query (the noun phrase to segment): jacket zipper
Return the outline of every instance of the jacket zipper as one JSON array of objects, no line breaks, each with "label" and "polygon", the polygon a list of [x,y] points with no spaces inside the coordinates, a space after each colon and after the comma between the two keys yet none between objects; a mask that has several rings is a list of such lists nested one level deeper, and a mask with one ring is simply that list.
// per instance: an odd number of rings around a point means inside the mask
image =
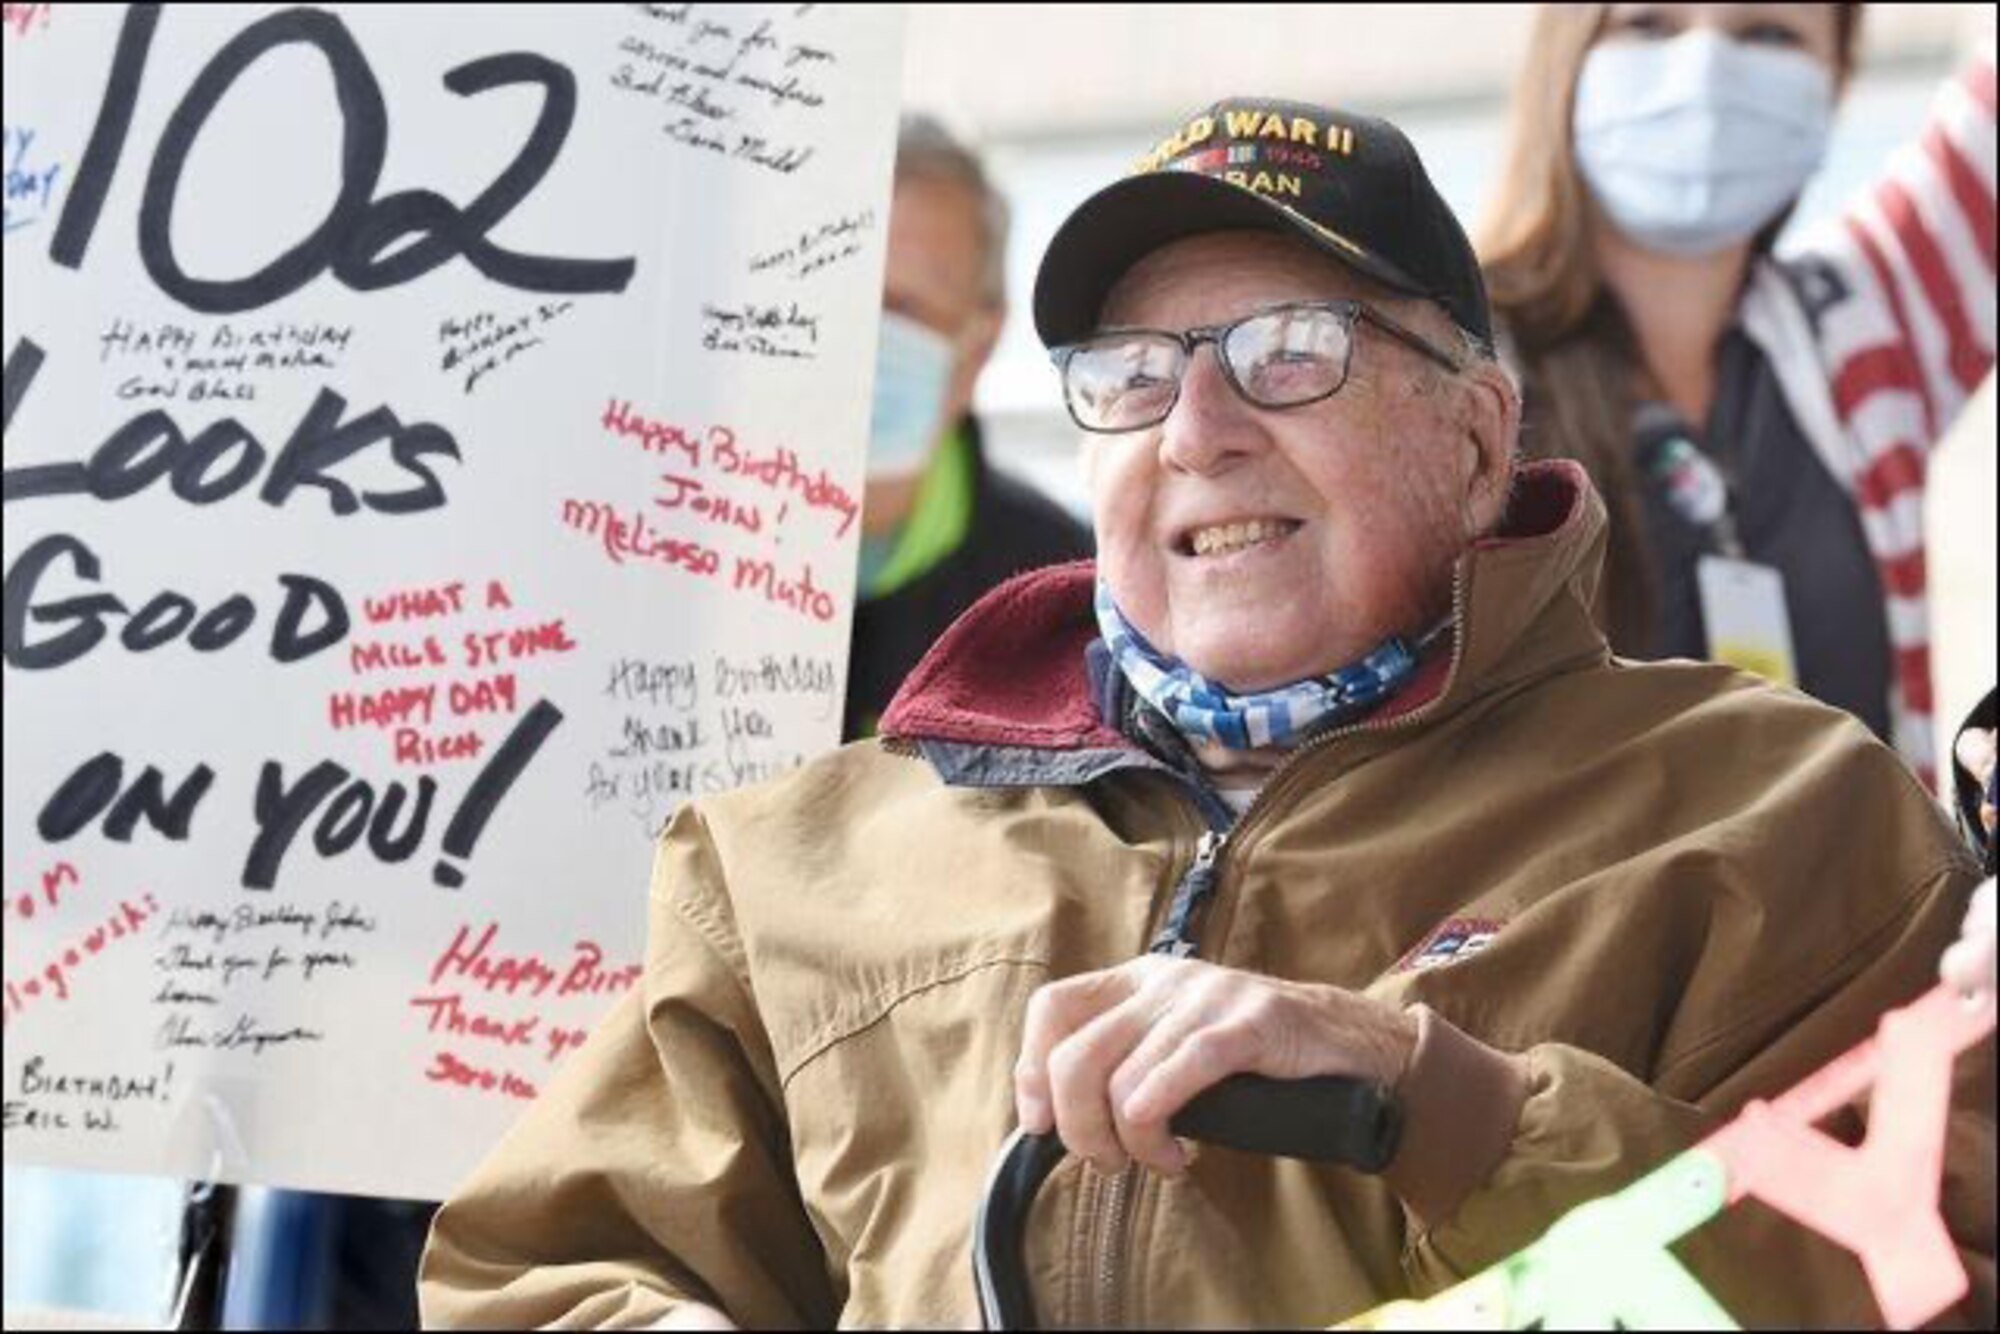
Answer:
[{"label": "jacket zipper", "polygon": [[1102,1239],[1099,1256],[1098,1289],[1102,1303],[1093,1323],[1104,1330],[1124,1328],[1123,1293],[1119,1278],[1125,1265],[1131,1201],[1138,1185],[1139,1166],[1129,1163],[1108,1184],[1107,1216],[1111,1221],[1111,1228]]},{"label": "jacket zipper", "polygon": [[[1100,1328],[1121,1328],[1124,1324],[1123,1288],[1119,1280],[1127,1264],[1134,1198],[1141,1186],[1142,1167],[1130,1163],[1108,1181],[1103,1217],[1107,1220],[1097,1235],[1095,1278],[1096,1309],[1090,1313],[1090,1324]],[[1211,828],[1204,831],[1198,840],[1195,858],[1179,879],[1166,911],[1166,919],[1151,938],[1147,952],[1186,958],[1194,952],[1193,925],[1214,890],[1217,862],[1229,834]]]},{"label": "jacket zipper", "polygon": [[1456,681],[1463,654],[1465,591],[1462,573],[1454,573],[1451,623],[1455,637],[1452,662],[1445,679],[1431,699],[1408,713],[1383,721],[1365,721],[1338,728],[1312,738],[1286,758],[1258,792],[1233,829],[1232,834],[1242,829],[1267,807],[1273,790],[1297,771],[1304,758],[1326,748],[1337,741],[1357,735],[1392,732],[1413,726],[1427,719],[1448,696]]},{"label": "jacket zipper", "polygon": [[1164,922],[1148,946],[1147,952],[1181,958],[1193,955],[1198,947],[1194,932],[1194,924],[1201,910],[1213,895],[1216,881],[1216,862],[1230,834],[1211,829],[1203,833],[1198,842],[1195,860],[1178,883]]},{"label": "jacket zipper", "polygon": [[[1395,731],[1424,721],[1449,694],[1462,659],[1465,594],[1463,575],[1454,572],[1451,622],[1455,633],[1452,664],[1435,697],[1408,713],[1385,721],[1366,721],[1338,728],[1311,739],[1284,760],[1228,832],[1205,831],[1198,844],[1195,860],[1178,884],[1166,921],[1150,943],[1148,952],[1191,958],[1199,948],[1195,929],[1202,909],[1214,898],[1220,877],[1220,858],[1229,841],[1267,807],[1271,791],[1308,756],[1344,738],[1367,733]],[[1105,1223],[1099,1234],[1097,1277],[1098,1308],[1093,1323],[1101,1328],[1122,1327],[1124,1311],[1123,1278],[1126,1271],[1132,1208],[1144,1168],[1130,1162],[1111,1182]]]}]

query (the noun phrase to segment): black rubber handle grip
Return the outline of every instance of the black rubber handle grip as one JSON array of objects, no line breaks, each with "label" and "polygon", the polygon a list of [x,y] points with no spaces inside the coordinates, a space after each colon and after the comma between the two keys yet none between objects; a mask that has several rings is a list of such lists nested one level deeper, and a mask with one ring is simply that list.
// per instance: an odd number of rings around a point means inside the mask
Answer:
[{"label": "black rubber handle grip", "polygon": [[[1395,1156],[1401,1127],[1399,1103],[1386,1087],[1346,1076],[1320,1076],[1291,1082],[1242,1074],[1228,1078],[1193,1099],[1168,1124],[1176,1136],[1248,1152],[1342,1164],[1370,1174],[1384,1170]],[[1036,1135],[1017,1130],[997,1157],[974,1222],[973,1268],[983,1330],[1037,1328],[1023,1252],[1029,1209],[1043,1183],[1065,1155],[1065,1147],[1054,1133]]]},{"label": "black rubber handle grip", "polygon": [[1345,1165],[1364,1172],[1381,1172],[1393,1159],[1401,1132],[1398,1104],[1385,1088],[1371,1082],[1348,1076],[1319,1076],[1289,1081],[1240,1074],[1226,1079],[1196,1097],[1169,1121],[1174,1135],[1245,1152]]}]

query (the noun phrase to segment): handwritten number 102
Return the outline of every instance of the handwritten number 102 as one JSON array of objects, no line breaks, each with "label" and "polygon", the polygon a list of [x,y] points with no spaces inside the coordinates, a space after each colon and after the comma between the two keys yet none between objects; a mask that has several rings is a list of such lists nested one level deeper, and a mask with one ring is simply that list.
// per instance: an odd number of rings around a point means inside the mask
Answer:
[{"label": "handwritten number 102", "polygon": [[[518,290],[570,294],[624,291],[635,271],[634,259],[594,260],[519,254],[493,243],[486,235],[532,192],[556,160],[574,122],[577,80],[567,67],[537,53],[517,52],[489,56],[455,67],[442,80],[451,92],[465,97],[512,84],[538,84],[545,94],[539,117],[514,161],[464,209],[432,190],[412,189],[375,197],[387,148],[388,116],[381,88],[360,48],[339,18],[323,10],[297,6],[252,23],[222,47],[196,75],[163,129],[143,191],[138,222],[139,255],[159,290],[197,312],[232,315],[285,299],[328,269],[349,289],[371,292],[409,282],[460,256],[487,278]],[[303,240],[256,272],[233,280],[189,275],[172,248],[172,221],[185,164],[211,115],[239,78],[265,54],[295,42],[318,49],[333,77],[343,127],[340,190],[326,217]],[[51,261],[78,269],[92,238],[128,135],[161,7],[149,4],[128,7],[93,131],[50,245]]]}]

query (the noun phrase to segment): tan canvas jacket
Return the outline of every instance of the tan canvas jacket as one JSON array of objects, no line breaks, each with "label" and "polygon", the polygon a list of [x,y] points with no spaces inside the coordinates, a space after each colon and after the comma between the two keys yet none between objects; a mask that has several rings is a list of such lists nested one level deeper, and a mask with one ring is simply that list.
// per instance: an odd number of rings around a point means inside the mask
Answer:
[{"label": "tan canvas jacket", "polygon": [[[1431,1294],[1526,1245],[1570,1206],[1618,1189],[1761,1095],[1773,1095],[1869,1033],[1880,1013],[1930,986],[1976,875],[1971,859],[1901,762],[1843,714],[1715,665],[1613,661],[1586,614],[1602,548],[1602,508],[1572,465],[1539,465],[1526,475],[1505,537],[1484,543],[1458,567],[1454,644],[1392,711],[1313,742],[1289,759],[1224,844],[1217,894],[1199,926],[1202,956],[1231,967],[1340,985],[1425,1011],[1424,1037],[1401,1087],[1410,1117],[1398,1172],[1387,1179],[1203,1148],[1182,1180],[1063,1164],[1044,1189],[1032,1217],[1030,1263],[1045,1324],[1325,1325],[1394,1298]],[[1044,981],[1126,960],[1146,948],[1206,826],[1193,787],[1103,723],[1085,669],[1090,571],[1068,566],[1009,585],[963,619],[913,677],[877,740],[852,745],[781,780],[685,808],[658,843],[646,975],[436,1220],[420,1287],[426,1322],[450,1325],[642,1325],[692,1296],[752,1326],[959,1326],[975,1322],[968,1235],[985,1172],[1012,1123],[1012,1071],[1026,999]],[[1744,1323],[1874,1323],[1878,1318],[1852,1257],[1752,1202],[1703,1227],[1677,1249],[1727,1308]],[[1991,1041],[1961,1063],[1943,1206],[1974,1281],[1959,1320],[1993,1316],[1994,1148]]]}]

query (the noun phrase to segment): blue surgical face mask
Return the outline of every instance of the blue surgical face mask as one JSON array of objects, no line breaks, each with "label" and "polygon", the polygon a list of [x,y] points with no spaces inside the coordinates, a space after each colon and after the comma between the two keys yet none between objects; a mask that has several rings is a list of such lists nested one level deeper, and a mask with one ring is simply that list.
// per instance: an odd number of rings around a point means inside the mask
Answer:
[{"label": "blue surgical face mask", "polygon": [[867,475],[872,479],[908,478],[926,464],[930,447],[939,430],[955,360],[955,348],[951,340],[906,317],[885,311],[882,317],[875,379]]},{"label": "blue surgical face mask", "polygon": [[1645,248],[1681,255],[1709,254],[1748,240],[1796,198],[1824,157],[1833,110],[1833,77],[1819,61],[1801,51],[1745,45],[1703,28],[1668,41],[1614,42],[1589,51],[1577,84],[1572,125],[1577,163],[1599,205],[1624,235]]}]

